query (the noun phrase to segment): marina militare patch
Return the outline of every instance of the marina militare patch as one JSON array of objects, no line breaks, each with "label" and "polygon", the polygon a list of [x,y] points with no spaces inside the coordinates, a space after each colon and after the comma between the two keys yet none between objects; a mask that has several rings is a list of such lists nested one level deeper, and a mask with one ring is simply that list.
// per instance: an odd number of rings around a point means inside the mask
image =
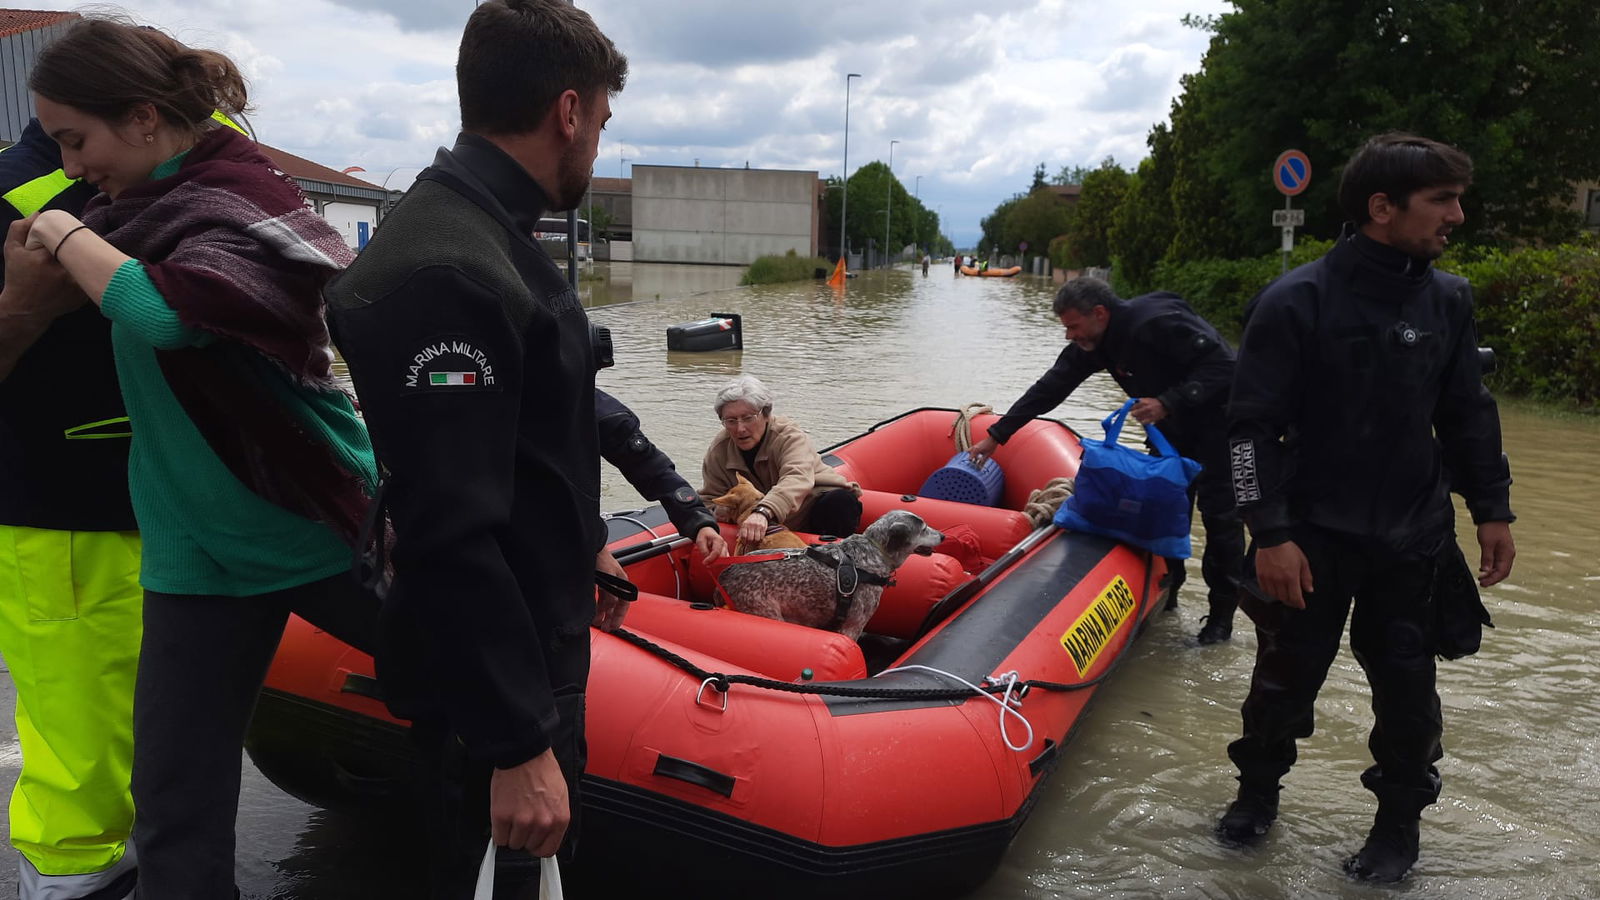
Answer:
[{"label": "marina militare patch", "polygon": [[464,392],[498,390],[493,362],[470,337],[448,335],[428,339],[408,360],[403,375],[402,389],[407,394],[429,392]]}]

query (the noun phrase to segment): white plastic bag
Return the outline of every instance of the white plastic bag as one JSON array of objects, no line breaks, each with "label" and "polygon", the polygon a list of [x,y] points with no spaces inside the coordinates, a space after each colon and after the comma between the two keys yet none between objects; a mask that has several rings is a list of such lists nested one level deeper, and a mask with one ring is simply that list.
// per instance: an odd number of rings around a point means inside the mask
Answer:
[{"label": "white plastic bag", "polygon": [[[488,843],[484,859],[481,865],[472,900],[492,900],[494,884],[496,847],[492,840]],[[564,900],[557,860],[553,857],[541,858],[541,871],[540,900]]]}]

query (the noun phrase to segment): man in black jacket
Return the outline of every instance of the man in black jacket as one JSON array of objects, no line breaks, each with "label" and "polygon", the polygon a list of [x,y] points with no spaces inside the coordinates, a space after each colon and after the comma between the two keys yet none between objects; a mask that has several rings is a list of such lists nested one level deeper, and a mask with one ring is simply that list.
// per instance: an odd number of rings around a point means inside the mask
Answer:
[{"label": "man in black jacket", "polygon": [[1292,271],[1262,292],[1246,328],[1230,404],[1231,475],[1237,502],[1255,541],[1253,563],[1260,589],[1244,599],[1259,636],[1254,678],[1243,708],[1243,736],[1227,749],[1240,772],[1238,796],[1217,825],[1223,840],[1246,844],[1264,835],[1277,814],[1279,781],[1296,759],[1295,740],[1312,734],[1314,700],[1335,655],[1351,608],[1351,646],[1372,687],[1375,724],[1368,743],[1375,761],[1361,780],[1378,797],[1378,811],[1366,844],[1345,863],[1352,877],[1397,882],[1417,860],[1420,811],[1439,796],[1442,720],[1435,685],[1435,575],[1454,555],[1452,487],[1466,498],[1482,551],[1479,585],[1493,585],[1508,576],[1513,560],[1508,466],[1502,453],[1496,404],[1482,383],[1468,283],[1431,267],[1464,217],[1458,200],[1471,180],[1471,160],[1458,150],[1423,138],[1389,133],[1366,142],[1343,170],[1339,204],[1354,224],[1322,259]]},{"label": "man in black jacket", "polygon": [[489,0],[476,7],[464,32],[457,69],[464,132],[420,177],[352,267],[327,291],[337,339],[350,367],[385,476],[394,532],[394,583],[383,610],[375,662],[392,710],[415,721],[428,765],[441,782],[458,787],[429,818],[442,830],[432,843],[442,855],[434,871],[434,897],[469,897],[486,839],[539,856],[554,855],[569,830],[585,756],[583,709],[589,662],[588,625],[597,618],[594,571],[603,554],[594,386],[596,362],[587,319],[575,292],[531,234],[545,210],[572,210],[587,189],[610,99],[626,81],[626,60],[585,13],[560,0]]},{"label": "man in black jacket", "polygon": [[[1124,301],[1102,280],[1085,277],[1066,282],[1056,295],[1052,308],[1065,327],[1068,343],[1052,366],[970,452],[975,462],[991,455],[1031,418],[1043,415],[1064,401],[1091,374],[1104,370],[1132,397],[1140,398],[1130,414],[1143,425],[1157,425],[1177,451],[1204,466],[1191,489],[1192,505],[1197,498],[1207,539],[1201,569],[1208,588],[1209,611],[1197,638],[1204,645],[1230,638],[1244,550],[1243,527],[1234,510],[1226,463],[1224,407],[1234,367],[1234,354],[1214,328],[1173,293],[1154,293]],[[1171,599],[1184,579],[1184,561],[1169,559]]]}]

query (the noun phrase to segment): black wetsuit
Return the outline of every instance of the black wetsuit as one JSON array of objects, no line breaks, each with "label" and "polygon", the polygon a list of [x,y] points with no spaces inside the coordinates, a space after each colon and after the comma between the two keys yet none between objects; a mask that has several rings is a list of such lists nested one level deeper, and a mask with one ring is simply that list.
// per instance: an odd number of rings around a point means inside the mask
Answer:
[{"label": "black wetsuit", "polygon": [[595,360],[587,317],[562,272],[531,235],[548,201],[523,167],[485,139],[464,133],[451,150],[441,150],[349,270],[327,289],[335,336],[351,371],[385,478],[393,527],[395,579],[381,618],[376,668],[391,710],[414,720],[429,766],[444,784],[462,788],[429,817],[442,831],[429,843],[449,859],[436,867],[435,897],[469,895],[487,835],[489,767],[510,768],[552,749],[567,775],[574,814],[585,755],[583,713],[589,658],[588,626],[595,613],[594,564],[605,537],[599,514],[599,452],[594,405]]},{"label": "black wetsuit", "polygon": [[[1096,349],[1087,351],[1069,342],[1053,365],[988,432],[1003,444],[1031,418],[1046,414],[1060,404],[1091,374],[1104,370],[1132,397],[1160,399],[1169,414],[1156,425],[1182,455],[1199,461],[1203,467],[1190,492],[1197,498],[1207,538],[1201,569],[1208,588],[1212,616],[1227,619],[1234,614],[1238,590],[1234,579],[1240,574],[1244,550],[1243,528],[1235,513],[1225,454],[1225,406],[1234,369],[1234,354],[1214,328],[1173,293],[1155,293],[1117,302],[1109,308],[1110,319]],[[1183,570],[1181,563],[1174,568],[1181,584]]]},{"label": "black wetsuit", "polygon": [[680,535],[692,539],[705,527],[717,528],[716,520],[695,491],[676,471],[671,459],[643,434],[637,416],[626,406],[606,392],[595,389],[595,401],[600,451],[605,460],[618,469],[635,489],[645,498],[660,503]]},{"label": "black wetsuit", "polygon": [[1253,683],[1243,708],[1244,734],[1228,748],[1245,788],[1271,792],[1296,759],[1295,740],[1313,733],[1313,703],[1338,648],[1352,604],[1351,645],[1371,684],[1376,722],[1368,743],[1375,761],[1362,778],[1388,812],[1411,816],[1438,798],[1441,721],[1435,678],[1431,586],[1439,551],[1454,540],[1450,485],[1464,495],[1475,522],[1511,521],[1508,466],[1502,454],[1497,406],[1482,383],[1468,283],[1358,234],[1345,237],[1321,259],[1290,272],[1259,296],[1244,335],[1230,407],[1230,448],[1234,491],[1258,547],[1295,541],[1308,558],[1314,584],[1303,612],[1247,596],[1246,611],[1256,620],[1259,642]]}]

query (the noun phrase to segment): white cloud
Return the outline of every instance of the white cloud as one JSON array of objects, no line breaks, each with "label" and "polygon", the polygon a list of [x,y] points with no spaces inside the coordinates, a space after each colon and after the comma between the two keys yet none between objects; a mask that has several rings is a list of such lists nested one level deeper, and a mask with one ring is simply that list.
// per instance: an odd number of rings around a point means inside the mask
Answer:
[{"label": "white cloud", "polygon": [[[888,4],[819,0],[809,3],[712,0],[578,0],[630,59],[630,79],[603,139],[597,173],[615,176],[622,156],[641,163],[817,169],[822,175],[838,174],[843,158],[844,73],[863,73],[850,90],[850,168],[887,157],[889,141],[896,138],[894,169],[909,190],[920,174],[923,202],[942,209],[946,228],[959,242],[974,240],[981,216],[1028,184],[1035,165],[1093,164],[1110,154],[1129,167],[1143,157],[1148,126],[1165,117],[1180,74],[1196,69],[1209,36],[1180,24],[1184,13],[1221,13],[1228,0],[1032,0],[1004,12],[978,12],[959,0]],[[336,168],[361,165],[370,179],[404,187],[459,127],[453,72],[459,33],[473,5],[461,0],[122,0],[129,13],[194,45],[217,48],[232,56],[251,81],[255,128],[264,141]],[[12,0],[25,8],[59,8],[59,3]]]}]

